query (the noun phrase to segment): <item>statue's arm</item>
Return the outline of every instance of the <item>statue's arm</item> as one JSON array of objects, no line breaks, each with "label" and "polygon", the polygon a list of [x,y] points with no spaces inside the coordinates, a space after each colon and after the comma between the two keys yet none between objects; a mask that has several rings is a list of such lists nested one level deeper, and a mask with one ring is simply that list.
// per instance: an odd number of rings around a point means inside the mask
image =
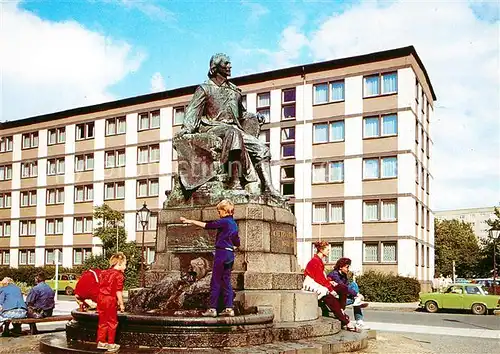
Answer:
[{"label": "statue's arm", "polygon": [[207,98],[207,94],[205,90],[201,85],[196,90],[191,100],[186,109],[183,125],[180,134],[193,133],[197,131],[199,127],[201,119],[203,115]]}]

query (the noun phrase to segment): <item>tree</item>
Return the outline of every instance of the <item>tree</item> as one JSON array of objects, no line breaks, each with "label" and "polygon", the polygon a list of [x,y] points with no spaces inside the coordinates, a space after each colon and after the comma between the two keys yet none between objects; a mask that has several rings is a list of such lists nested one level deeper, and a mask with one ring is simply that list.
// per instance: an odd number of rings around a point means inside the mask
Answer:
[{"label": "tree", "polygon": [[[489,233],[488,237],[482,241],[481,254],[481,258],[478,267],[481,277],[492,277],[493,273],[493,256],[494,252],[497,252],[497,261],[496,259],[497,267],[496,271],[497,277],[500,273],[500,241],[499,236]],[[488,231],[500,230],[500,209],[494,207],[494,213],[495,217],[493,219],[489,219],[485,222],[488,226]],[[496,244],[496,250],[494,250]]]},{"label": "tree", "polygon": [[126,255],[127,259],[127,268],[125,272],[126,277],[125,286],[129,288],[137,286],[138,282],[138,278],[141,261],[141,253],[140,249],[135,242],[128,242],[123,224],[123,213],[113,209],[106,204],[94,208],[94,218],[98,220],[97,227],[94,228],[93,235],[101,239],[103,246],[103,255],[94,255],[84,261],[84,269],[95,268],[105,269],[109,267],[109,257],[118,250]]},{"label": "tree", "polygon": [[455,220],[436,220],[435,225],[435,254],[436,274],[452,275],[453,261],[455,261],[457,277],[473,277],[477,275],[477,265],[480,258],[480,250],[478,242],[470,224],[466,222]]}]

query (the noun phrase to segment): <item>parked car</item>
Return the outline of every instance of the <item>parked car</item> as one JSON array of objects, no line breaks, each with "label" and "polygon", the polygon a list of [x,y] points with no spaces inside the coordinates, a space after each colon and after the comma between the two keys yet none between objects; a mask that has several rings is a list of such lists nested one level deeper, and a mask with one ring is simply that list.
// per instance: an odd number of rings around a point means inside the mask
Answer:
[{"label": "parked car", "polygon": [[[74,290],[79,277],[77,274],[67,273],[62,273],[64,274],[59,274],[58,288],[58,292],[60,291],[64,291],[66,295],[72,295],[74,294]],[[46,282],[55,292],[55,276],[51,279],[46,281]]]},{"label": "parked car", "polygon": [[454,309],[471,310],[473,314],[480,315],[486,314],[490,311],[497,309],[500,309],[500,296],[486,294],[481,285],[468,283],[466,284],[461,284],[455,283],[447,287],[444,292],[436,293],[419,293],[420,300],[419,307],[425,308],[427,312],[434,313],[441,309]]}]

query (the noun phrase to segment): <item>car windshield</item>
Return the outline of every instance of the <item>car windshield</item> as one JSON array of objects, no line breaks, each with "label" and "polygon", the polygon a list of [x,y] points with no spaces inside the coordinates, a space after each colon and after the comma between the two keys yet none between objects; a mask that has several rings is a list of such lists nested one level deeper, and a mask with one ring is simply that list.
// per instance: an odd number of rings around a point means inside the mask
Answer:
[{"label": "car windshield", "polygon": [[475,286],[469,285],[471,286],[465,286],[465,290],[467,294],[472,295],[485,295],[483,290],[481,286]]}]

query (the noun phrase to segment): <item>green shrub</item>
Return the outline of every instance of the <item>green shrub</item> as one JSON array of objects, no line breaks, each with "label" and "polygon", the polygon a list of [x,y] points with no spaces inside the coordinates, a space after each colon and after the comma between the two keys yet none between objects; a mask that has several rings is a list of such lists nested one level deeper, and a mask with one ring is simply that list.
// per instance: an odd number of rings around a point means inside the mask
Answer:
[{"label": "green shrub", "polygon": [[23,295],[27,295],[30,291],[32,288],[33,287],[29,286],[24,282],[17,282],[14,284],[20,288]]},{"label": "green shrub", "polygon": [[364,295],[366,301],[398,303],[419,301],[420,283],[414,278],[405,277],[397,275],[372,271],[368,271],[362,275],[357,277],[356,281],[360,289],[360,293]]},{"label": "green shrub", "polygon": [[[0,279],[3,279],[5,277],[9,277],[13,279],[17,283],[26,283],[27,286],[35,286],[35,279],[36,275],[40,274],[44,274],[47,279],[53,278],[55,274],[55,266],[36,267],[30,266],[22,266],[18,268],[0,267]],[[82,270],[83,270],[82,266],[78,266],[71,268],[59,267],[59,273],[68,273],[81,274]]]}]

